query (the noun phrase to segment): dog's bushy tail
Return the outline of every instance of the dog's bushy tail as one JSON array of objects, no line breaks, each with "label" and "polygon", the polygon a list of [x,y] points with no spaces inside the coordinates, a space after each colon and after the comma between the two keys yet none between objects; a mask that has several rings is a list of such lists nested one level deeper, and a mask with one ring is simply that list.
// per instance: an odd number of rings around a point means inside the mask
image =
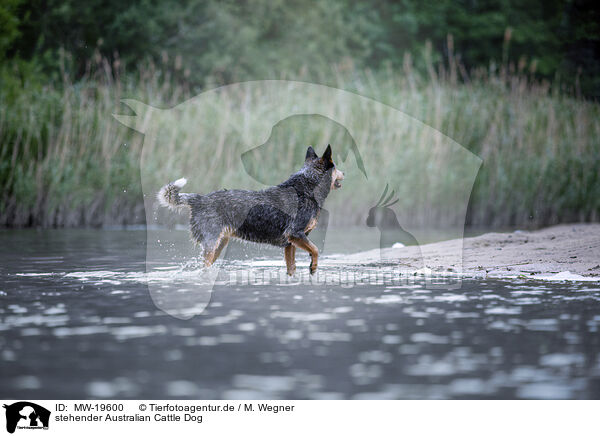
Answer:
[{"label": "dog's bushy tail", "polygon": [[181,178],[164,186],[160,189],[157,195],[157,199],[162,206],[175,210],[190,205],[186,202],[188,194],[180,194],[180,190],[187,182],[186,178]]}]

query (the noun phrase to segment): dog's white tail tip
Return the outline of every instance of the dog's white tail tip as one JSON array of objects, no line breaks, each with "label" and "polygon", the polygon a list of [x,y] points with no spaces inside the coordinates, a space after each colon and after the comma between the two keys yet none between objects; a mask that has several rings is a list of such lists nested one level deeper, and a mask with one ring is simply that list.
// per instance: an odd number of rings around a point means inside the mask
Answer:
[{"label": "dog's white tail tip", "polygon": [[187,183],[187,179],[185,178],[181,178],[173,182],[173,186],[174,185],[179,188],[182,188]]}]

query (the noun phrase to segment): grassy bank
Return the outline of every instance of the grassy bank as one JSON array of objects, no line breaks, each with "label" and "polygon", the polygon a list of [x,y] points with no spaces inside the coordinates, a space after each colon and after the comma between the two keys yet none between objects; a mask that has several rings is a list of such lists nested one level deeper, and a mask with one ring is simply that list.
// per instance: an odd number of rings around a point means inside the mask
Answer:
[{"label": "grassy bank", "polygon": [[[402,71],[358,72],[351,65],[341,66],[321,81],[377,100],[399,109],[444,133],[483,159],[470,202],[467,223],[474,226],[501,227],[513,226],[532,227],[568,221],[599,221],[600,214],[600,105],[562,93],[549,84],[532,81],[527,72],[501,68],[466,72],[457,65],[431,67],[425,76],[414,72],[408,58]],[[0,183],[1,187],[0,226],[86,226],[143,223],[144,216],[139,166],[143,136],[119,124],[110,114],[122,111],[121,98],[134,98],[159,107],[171,107],[196,94],[186,83],[185,74],[147,65],[135,74],[128,74],[99,58],[93,74],[74,84],[66,74],[58,83],[37,85],[23,80],[18,71],[4,75],[0,93]],[[215,151],[220,157],[211,162],[212,174],[204,190],[227,185],[236,178],[230,164],[243,150],[234,147]],[[345,210],[349,221],[359,223],[371,204],[361,204],[358,200]],[[215,156],[214,143],[200,142],[197,156]],[[168,179],[167,166],[158,161],[154,163],[157,179]],[[288,154],[286,164],[296,167],[295,157]],[[307,142],[315,138],[294,136],[293,141]],[[366,157],[372,159],[386,159],[385,152]],[[292,77],[302,81],[302,72]]]}]

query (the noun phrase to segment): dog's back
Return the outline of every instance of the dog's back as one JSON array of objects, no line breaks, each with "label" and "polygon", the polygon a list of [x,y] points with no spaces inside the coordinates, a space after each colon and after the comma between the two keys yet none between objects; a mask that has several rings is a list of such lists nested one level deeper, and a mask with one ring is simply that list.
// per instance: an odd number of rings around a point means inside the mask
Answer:
[{"label": "dog's back", "polygon": [[220,235],[235,237],[253,242],[266,243],[282,247],[288,244],[284,234],[293,220],[297,209],[294,190],[282,189],[278,187],[273,187],[268,189],[259,191],[237,190],[226,190],[218,191],[205,195],[192,195],[187,201],[191,209],[191,218],[190,223],[193,236],[196,241],[209,240]]}]

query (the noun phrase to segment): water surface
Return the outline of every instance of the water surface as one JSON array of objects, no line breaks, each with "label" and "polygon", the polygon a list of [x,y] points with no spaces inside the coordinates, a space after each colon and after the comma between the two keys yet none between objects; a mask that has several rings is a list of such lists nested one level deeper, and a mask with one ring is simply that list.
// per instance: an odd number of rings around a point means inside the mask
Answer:
[{"label": "water surface", "polygon": [[[551,283],[523,280],[464,280],[460,290],[429,290],[418,281],[408,286],[364,285],[356,286],[293,284],[217,286],[204,313],[189,320],[177,320],[154,307],[145,280],[145,231],[58,230],[54,231],[0,231],[0,398],[199,398],[401,398],[600,398],[600,287],[595,283]],[[262,268],[281,269],[279,257],[270,263],[272,252],[265,252]],[[244,267],[238,258],[225,264]]]}]

